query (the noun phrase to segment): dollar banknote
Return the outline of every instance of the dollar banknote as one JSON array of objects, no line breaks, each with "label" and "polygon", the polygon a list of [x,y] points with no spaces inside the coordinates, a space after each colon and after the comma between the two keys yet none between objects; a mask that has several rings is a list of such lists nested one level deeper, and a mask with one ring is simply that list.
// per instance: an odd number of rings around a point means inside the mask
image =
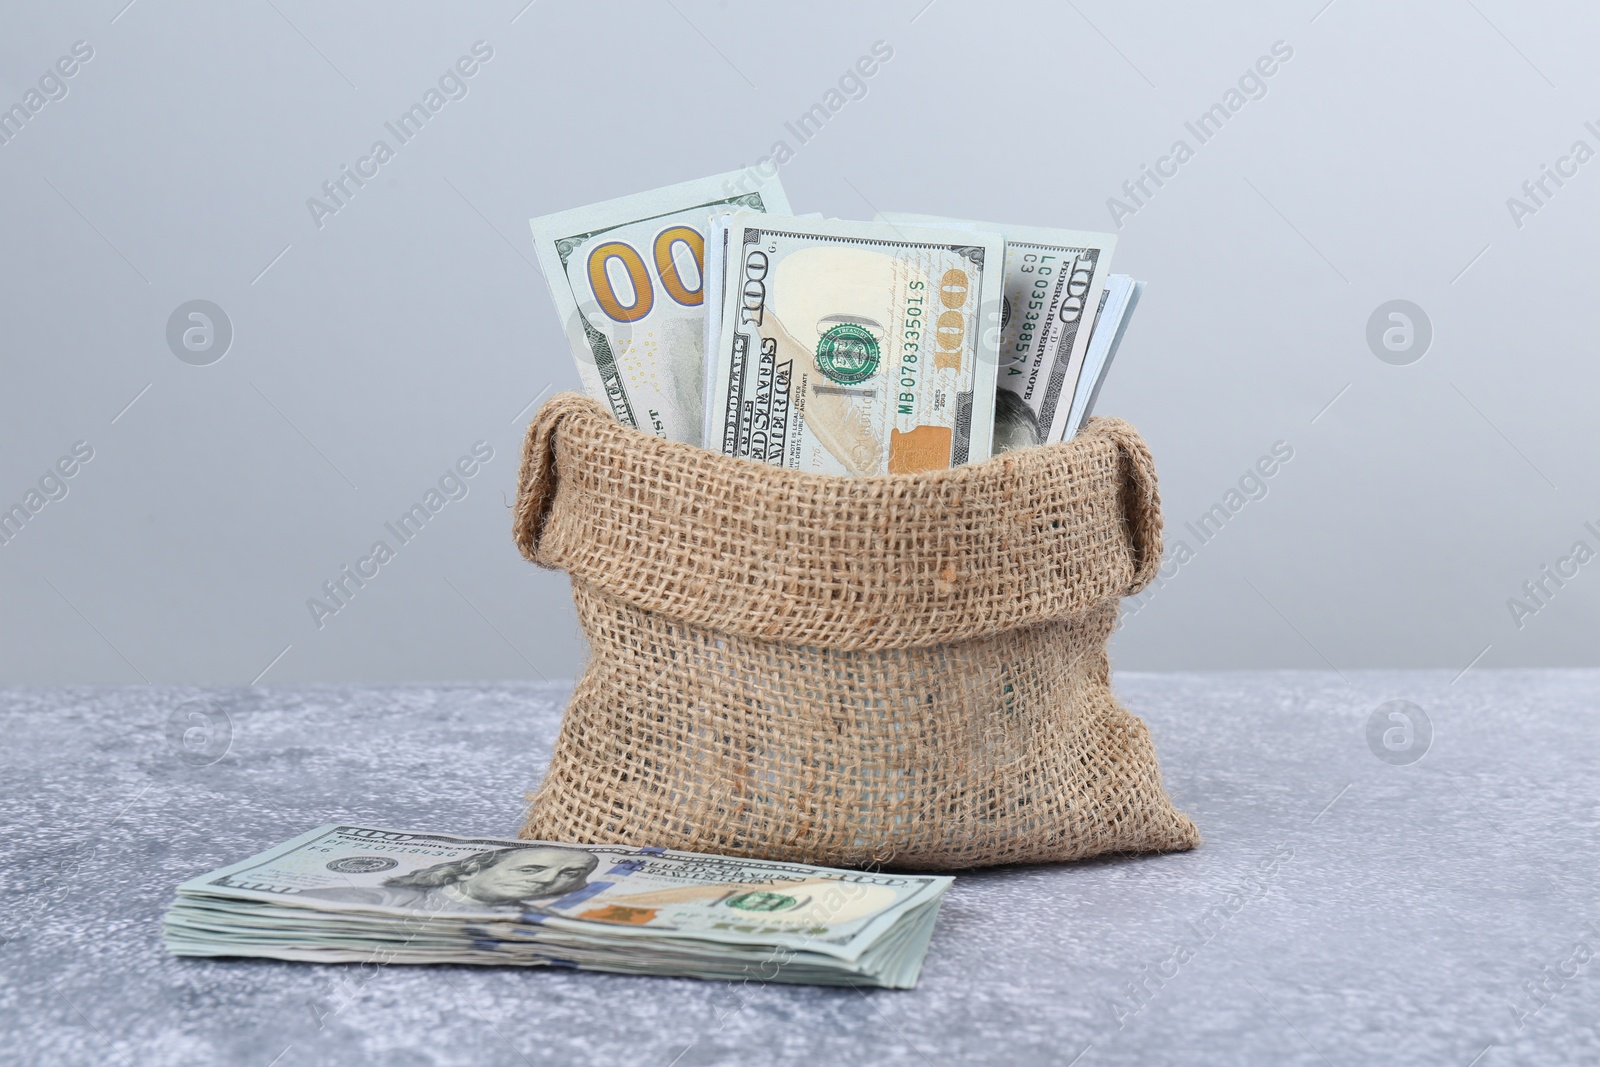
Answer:
[{"label": "dollar banknote", "polygon": [[1089,343],[1095,307],[1105,286],[1117,238],[1110,234],[980,222],[898,212],[879,213],[878,220],[900,228],[934,226],[1001,233],[1006,242],[1002,336],[994,437],[994,452],[1060,440],[1068,435],[1072,400]]},{"label": "dollar banknote", "polygon": [[736,211],[728,221],[720,332],[716,357],[709,448],[796,470],[856,475],[941,469],[989,457],[1000,330],[1002,240],[997,234],[921,227],[910,234],[884,224],[770,216]]},{"label": "dollar banknote", "polygon": [[1145,282],[1137,281],[1126,275],[1111,275],[1100,302],[1079,382],[1074,394],[1066,439],[1076,434],[1091,415],[1107,373],[1114,359],[1130,320],[1145,287]]},{"label": "dollar banknote", "polygon": [[605,404],[620,422],[672,440],[701,445],[705,330],[704,248],[710,215],[735,209],[788,214],[788,201],[776,177],[761,179],[736,171],[530,219],[536,254],[566,332],[585,390]]},{"label": "dollar banknote", "polygon": [[506,964],[771,981],[909,987],[916,982],[949,877],[857,871],[621,845],[571,845],[331,824],[180,885],[163,924],[167,950],[184,956],[251,956],[331,962]]},{"label": "dollar banknote", "polygon": [[[716,378],[716,363],[722,329],[721,310],[725,295],[727,250],[732,213],[724,212],[712,216],[709,223],[705,255],[705,287],[709,311],[706,317],[703,430],[703,440],[709,448],[718,435],[718,406],[715,402]],[[820,213],[804,213],[794,217],[808,219],[822,219]]]},{"label": "dollar banknote", "polygon": [[716,382],[715,367],[720,340],[727,246],[732,213],[722,212],[712,216],[709,221],[705,258],[705,283],[707,313],[705,317],[705,343],[703,351],[703,375],[702,444],[706,446],[714,439],[715,397]]}]

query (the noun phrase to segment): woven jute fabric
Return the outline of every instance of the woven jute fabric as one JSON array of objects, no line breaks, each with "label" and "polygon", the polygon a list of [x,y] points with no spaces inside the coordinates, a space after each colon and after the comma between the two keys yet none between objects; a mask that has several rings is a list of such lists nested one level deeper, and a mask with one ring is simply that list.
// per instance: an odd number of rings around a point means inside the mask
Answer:
[{"label": "woven jute fabric", "polygon": [[722,456],[620,426],[596,401],[564,393],[545,403],[527,432],[515,517],[515,541],[530,561],[567,572],[591,656],[565,714],[548,774],[532,797],[523,837],[578,842],[618,842],[833,865],[940,869],[1073,859],[1105,852],[1186,849],[1199,843],[1198,831],[1166,796],[1148,730],[1111,695],[1106,647],[1121,597],[1145,587],[1161,560],[1160,516],[1153,462],[1137,432],[1119,420],[1098,418],[1069,443],[1006,453],[987,462],[943,471],[855,478],[807,474]]}]

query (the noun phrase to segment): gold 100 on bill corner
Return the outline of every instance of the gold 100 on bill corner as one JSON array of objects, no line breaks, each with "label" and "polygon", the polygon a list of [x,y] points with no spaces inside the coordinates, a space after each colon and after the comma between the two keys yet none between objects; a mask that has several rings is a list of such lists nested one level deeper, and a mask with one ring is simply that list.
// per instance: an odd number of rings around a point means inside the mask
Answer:
[{"label": "gold 100 on bill corner", "polygon": [[606,403],[618,421],[661,437],[697,445],[701,443],[702,376],[707,362],[703,349],[707,309],[704,276],[706,226],[712,213],[731,209],[788,211],[788,202],[775,178],[738,193],[731,190],[738,175],[718,175],[531,219],[535,249],[587,392]]}]

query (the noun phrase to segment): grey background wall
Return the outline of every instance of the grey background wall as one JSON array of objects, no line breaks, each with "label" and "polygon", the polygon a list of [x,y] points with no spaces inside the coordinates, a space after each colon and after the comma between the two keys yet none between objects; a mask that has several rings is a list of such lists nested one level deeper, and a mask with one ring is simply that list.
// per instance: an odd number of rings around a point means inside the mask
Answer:
[{"label": "grey background wall", "polygon": [[[1140,668],[1582,665],[1600,663],[1600,562],[1578,562],[1575,543],[1600,551],[1594,237],[1600,178],[1600,74],[1591,59],[1600,20],[1590,5],[1484,0],[982,5],[966,0],[760,5],[705,2],[416,4],[100,2],[6,5],[0,26],[0,105],[23,104],[0,147],[0,505],[43,503],[0,549],[0,682],[191,682],[572,677],[582,654],[563,578],[525,565],[510,546],[508,510],[521,431],[538,398],[578,380],[531,253],[527,217],[756,162],[781,139],[795,152],[780,172],[796,209],[867,218],[879,207],[1119,231],[1118,266],[1150,284],[1100,405],[1141,427],[1158,458],[1173,550],[1162,586],[1131,605],[1115,649],[1118,666]],[[481,40],[493,56],[332,215],[307,207],[401,115]],[[881,39],[894,55],[806,144],[786,129]],[[485,460],[409,544],[385,530],[478,444]],[[1422,308],[1433,337],[1397,354],[1368,344],[1368,318],[1395,298]],[[316,619],[306,603],[382,538],[396,554],[334,614]],[[233,337],[190,337],[200,353],[169,344],[168,319],[193,299],[222,308]],[[1246,472],[1281,441],[1293,458],[1231,498]],[[1219,503],[1228,521],[1204,542],[1185,526]],[[1293,54],[1228,97],[1276,41]],[[1203,143],[1187,126],[1220,102],[1228,117]],[[1130,195],[1146,164],[1171,175]],[[1163,163],[1181,138],[1193,156]]]}]

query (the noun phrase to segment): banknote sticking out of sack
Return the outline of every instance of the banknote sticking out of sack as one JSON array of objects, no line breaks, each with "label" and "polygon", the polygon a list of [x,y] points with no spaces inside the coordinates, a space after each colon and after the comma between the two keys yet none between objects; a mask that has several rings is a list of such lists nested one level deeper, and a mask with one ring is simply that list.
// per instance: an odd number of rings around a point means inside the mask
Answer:
[{"label": "banknote sticking out of sack", "polygon": [[548,772],[531,800],[524,838],[633,844],[818,864],[933,869],[1073,859],[1106,852],[1188,849],[1200,840],[1194,824],[1169,802],[1147,727],[1114,700],[1105,649],[1121,599],[1149,583],[1161,557],[1160,515],[1152,460],[1135,430],[1118,420],[1094,419],[1070,442],[1014,451],[982,463],[916,473],[837,478],[723,456],[624,426],[595,401],[564,393],[543,405],[526,436],[515,517],[515,540],[528,560],[567,572],[591,655],[565,714]]},{"label": "banknote sticking out of sack", "polygon": [[670,186],[531,220],[534,243],[586,390],[622,424],[667,439],[794,470],[856,476],[939,470],[985,460],[1006,451],[1069,440],[1087,420],[1144,284],[1110,272],[1114,235],[889,212],[867,223],[792,214],[778,178],[733,173]]}]

